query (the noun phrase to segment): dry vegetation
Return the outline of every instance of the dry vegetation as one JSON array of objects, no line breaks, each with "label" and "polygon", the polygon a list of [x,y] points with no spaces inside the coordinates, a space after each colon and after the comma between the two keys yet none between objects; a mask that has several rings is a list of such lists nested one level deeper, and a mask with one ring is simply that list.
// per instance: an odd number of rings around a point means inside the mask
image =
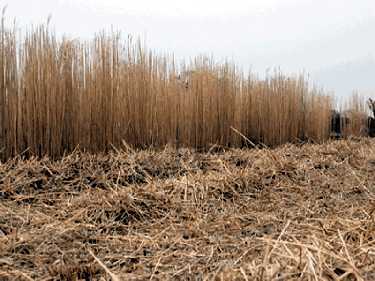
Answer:
[{"label": "dry vegetation", "polygon": [[361,139],[348,141],[338,141],[321,145],[285,145],[274,150],[266,149],[215,151],[199,153],[190,150],[134,151],[125,150],[103,155],[75,152],[57,161],[46,158],[23,160],[16,158],[0,165],[0,280],[111,280],[136,280],[375,280],[375,140]]},{"label": "dry vegetation", "polygon": [[[130,38],[123,40],[119,34],[99,34],[91,41],[59,39],[45,26],[32,29],[21,36],[16,28],[7,27],[3,17],[0,34],[0,160],[0,233],[0,280],[330,280],[375,280],[375,141],[367,139],[326,142],[330,136],[332,97],[310,87],[303,76],[287,77],[277,72],[263,80],[240,71],[231,63],[218,64],[206,57],[197,57],[189,63],[177,64],[172,57],[155,55],[141,43]],[[354,96],[344,109],[344,136],[365,136],[368,120],[365,105],[359,96]],[[286,145],[272,150],[267,147],[288,143],[300,143],[300,140],[326,144]],[[250,150],[234,149],[240,147],[254,147]]]},{"label": "dry vegetation", "polygon": [[[263,80],[244,74],[231,63],[217,64],[212,59],[197,57],[189,63],[177,64],[172,57],[157,55],[145,48],[143,43],[130,39],[122,40],[119,34],[99,34],[91,41],[72,40],[68,38],[59,39],[45,26],[35,28],[20,36],[17,28],[8,28],[3,19],[0,34],[0,155],[3,160],[19,154],[55,157],[74,150],[78,146],[83,150],[93,152],[105,151],[122,145],[123,141],[135,147],[162,147],[168,143],[181,147],[207,148],[214,144],[236,147],[257,143],[263,143],[270,146],[303,140],[323,141],[329,137],[331,98],[310,87],[303,76],[287,77],[277,72]],[[251,142],[244,140],[239,133],[245,135]]]},{"label": "dry vegetation", "polygon": [[344,119],[342,124],[343,130],[343,137],[358,136],[367,136],[368,132],[368,125],[369,107],[366,103],[366,101],[364,97],[355,92],[354,92],[351,97],[347,100],[341,108],[341,112]]}]

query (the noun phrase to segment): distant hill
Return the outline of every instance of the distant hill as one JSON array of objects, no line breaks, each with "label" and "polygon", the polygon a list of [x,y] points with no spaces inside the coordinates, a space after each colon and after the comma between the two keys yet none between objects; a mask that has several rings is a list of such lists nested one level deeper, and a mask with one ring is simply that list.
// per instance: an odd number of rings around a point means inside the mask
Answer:
[{"label": "distant hill", "polygon": [[368,96],[375,96],[375,59],[372,57],[365,57],[360,59],[336,65],[317,71],[311,75],[312,79],[320,86],[324,87],[325,90],[334,91],[337,97],[345,97],[350,95],[353,91],[357,90],[361,94]]}]

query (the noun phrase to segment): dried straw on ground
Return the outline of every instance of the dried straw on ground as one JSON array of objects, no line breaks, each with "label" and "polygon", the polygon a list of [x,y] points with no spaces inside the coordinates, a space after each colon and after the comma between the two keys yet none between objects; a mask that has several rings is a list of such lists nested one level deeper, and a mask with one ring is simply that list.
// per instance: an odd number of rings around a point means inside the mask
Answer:
[{"label": "dried straw on ground", "polygon": [[274,150],[264,149],[218,151],[202,154],[187,150],[141,151],[124,151],[101,156],[75,152],[59,161],[14,159],[0,165],[0,280],[229,280],[375,280],[375,140],[361,139],[348,141],[338,141],[322,145],[284,146]]}]

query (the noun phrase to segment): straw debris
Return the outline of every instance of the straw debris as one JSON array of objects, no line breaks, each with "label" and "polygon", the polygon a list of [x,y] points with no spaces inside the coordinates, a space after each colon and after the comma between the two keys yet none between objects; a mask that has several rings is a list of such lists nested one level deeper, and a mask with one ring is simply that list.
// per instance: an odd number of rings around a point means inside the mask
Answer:
[{"label": "straw debris", "polygon": [[354,139],[330,142],[325,144],[285,145],[275,149],[227,150],[201,153],[186,149],[178,151],[168,148],[164,150],[124,151],[93,155],[76,151],[58,160],[32,158],[25,160],[19,157],[0,164],[0,280],[375,280],[375,139]]}]

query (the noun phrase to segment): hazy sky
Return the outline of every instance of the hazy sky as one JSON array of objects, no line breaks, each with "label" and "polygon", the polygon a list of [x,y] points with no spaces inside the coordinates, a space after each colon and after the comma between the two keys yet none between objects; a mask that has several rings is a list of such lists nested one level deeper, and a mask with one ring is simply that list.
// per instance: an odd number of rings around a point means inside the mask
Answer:
[{"label": "hazy sky", "polygon": [[253,71],[263,74],[268,68],[279,67],[286,72],[306,71],[312,75],[314,81],[330,90],[335,90],[338,95],[346,95],[355,88],[367,94],[371,92],[375,95],[375,0],[233,0],[229,1],[207,0],[188,0],[184,1],[170,0],[90,0],[0,0],[0,6],[8,5],[7,14],[9,19],[15,17],[20,26],[45,22],[49,14],[53,15],[51,25],[55,28],[57,33],[67,33],[73,36],[90,38],[95,32],[113,27],[125,34],[141,35],[146,41],[148,46],[161,52],[173,53],[178,57],[188,58],[198,54],[212,54],[218,60],[229,58],[245,68],[250,67]]}]

